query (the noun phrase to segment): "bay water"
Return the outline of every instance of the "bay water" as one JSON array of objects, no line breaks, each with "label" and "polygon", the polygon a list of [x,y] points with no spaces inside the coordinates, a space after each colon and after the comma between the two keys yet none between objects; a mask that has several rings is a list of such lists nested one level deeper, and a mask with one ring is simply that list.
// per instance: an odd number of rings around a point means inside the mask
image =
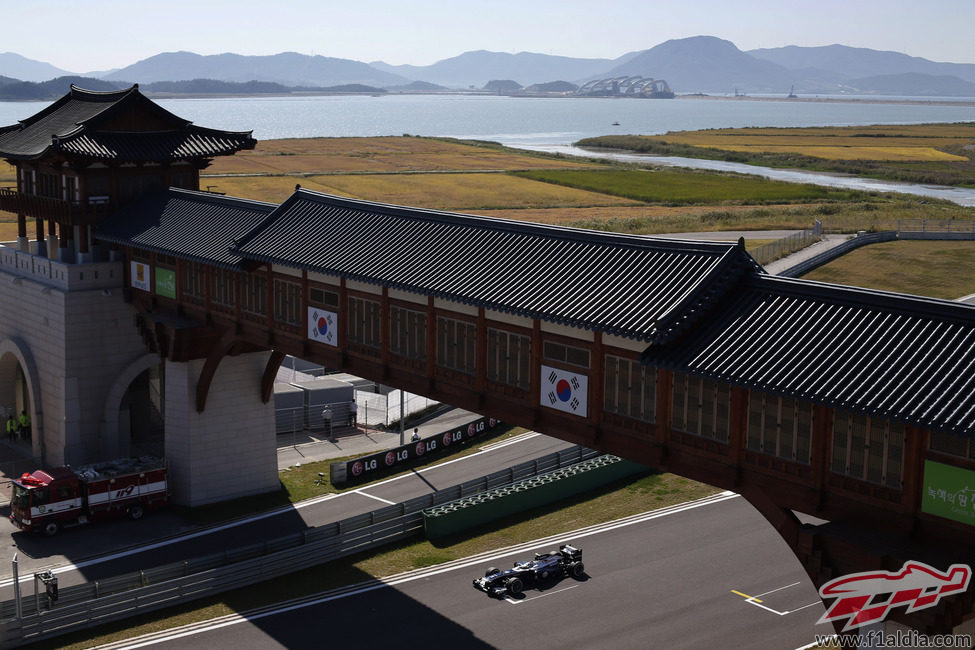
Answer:
[{"label": "bay water", "polygon": [[[975,101],[878,103],[868,100],[833,99],[803,100],[740,98],[682,97],[664,100],[621,98],[547,98],[452,94],[408,95],[393,94],[378,96],[352,95],[154,99],[166,109],[201,126],[237,131],[252,131],[257,139],[400,135],[441,136],[495,141],[507,145],[570,144],[584,137],[612,134],[662,134],[670,131],[741,127],[833,126],[975,121]],[[9,125],[37,113],[51,102],[0,102],[0,126]]]}]

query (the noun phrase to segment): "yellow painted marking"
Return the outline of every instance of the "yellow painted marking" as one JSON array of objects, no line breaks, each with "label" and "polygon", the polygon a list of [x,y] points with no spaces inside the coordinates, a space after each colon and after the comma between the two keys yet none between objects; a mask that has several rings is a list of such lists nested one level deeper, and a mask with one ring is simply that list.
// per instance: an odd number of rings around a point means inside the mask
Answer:
[{"label": "yellow painted marking", "polygon": [[753,602],[759,603],[763,602],[760,599],[748,596],[748,595],[736,590],[731,590],[732,592],[749,600]]}]

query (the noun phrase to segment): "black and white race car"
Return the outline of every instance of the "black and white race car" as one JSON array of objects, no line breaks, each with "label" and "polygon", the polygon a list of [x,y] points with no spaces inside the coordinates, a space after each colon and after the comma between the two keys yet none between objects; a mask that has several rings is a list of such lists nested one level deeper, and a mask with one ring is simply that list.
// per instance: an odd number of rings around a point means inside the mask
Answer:
[{"label": "black and white race car", "polygon": [[484,577],[472,580],[474,587],[487,593],[492,596],[518,595],[527,587],[533,587],[541,583],[558,580],[568,575],[579,580],[584,574],[581,549],[566,545],[561,545],[558,550],[543,554],[536,554],[533,560],[515,563],[512,569],[501,570],[492,567],[487,570]]}]

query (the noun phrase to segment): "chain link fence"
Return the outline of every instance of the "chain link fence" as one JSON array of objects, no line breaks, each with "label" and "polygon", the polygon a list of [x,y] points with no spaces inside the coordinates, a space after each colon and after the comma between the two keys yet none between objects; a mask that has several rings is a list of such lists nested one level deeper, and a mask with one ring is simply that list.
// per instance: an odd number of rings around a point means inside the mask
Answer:
[{"label": "chain link fence", "polygon": [[818,219],[812,228],[801,231],[759,247],[751,252],[752,257],[763,266],[803,249],[821,240],[822,236],[822,224]]}]

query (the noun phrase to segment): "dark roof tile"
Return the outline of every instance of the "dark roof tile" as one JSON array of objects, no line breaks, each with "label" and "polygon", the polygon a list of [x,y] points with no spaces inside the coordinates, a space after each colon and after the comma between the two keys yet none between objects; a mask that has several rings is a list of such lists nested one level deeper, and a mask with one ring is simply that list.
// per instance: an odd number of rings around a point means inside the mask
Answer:
[{"label": "dark roof tile", "polygon": [[[167,111],[142,95],[136,86],[121,91],[105,92],[88,91],[72,86],[69,93],[35,115],[11,126],[0,128],[0,157],[11,159],[36,159],[56,153],[67,156],[100,161],[163,161],[197,159],[230,154],[242,149],[253,148],[256,142],[249,132],[232,132],[197,127]],[[146,116],[153,125],[144,131],[124,131],[112,122],[113,118],[126,113]]]},{"label": "dark roof tile", "polygon": [[246,234],[277,206],[271,204],[206,193],[171,188],[167,191],[150,195],[127,205],[95,230],[95,238],[102,241],[175,256],[224,268],[239,269],[242,264],[241,257],[229,252],[234,240]]},{"label": "dark roof tile", "polygon": [[724,243],[686,242],[581,230],[370,203],[299,190],[242,241],[238,251],[244,258],[319,272],[580,327],[649,341],[667,330],[686,326],[686,311],[698,315],[714,295],[706,290],[747,272],[757,272],[761,269],[739,245]]},{"label": "dark roof tile", "polygon": [[711,313],[713,318],[670,346],[652,346],[643,354],[645,362],[778,394],[791,395],[836,407],[895,419],[933,429],[975,436],[975,306],[919,297],[757,275],[744,283],[742,291],[727,299]]}]

